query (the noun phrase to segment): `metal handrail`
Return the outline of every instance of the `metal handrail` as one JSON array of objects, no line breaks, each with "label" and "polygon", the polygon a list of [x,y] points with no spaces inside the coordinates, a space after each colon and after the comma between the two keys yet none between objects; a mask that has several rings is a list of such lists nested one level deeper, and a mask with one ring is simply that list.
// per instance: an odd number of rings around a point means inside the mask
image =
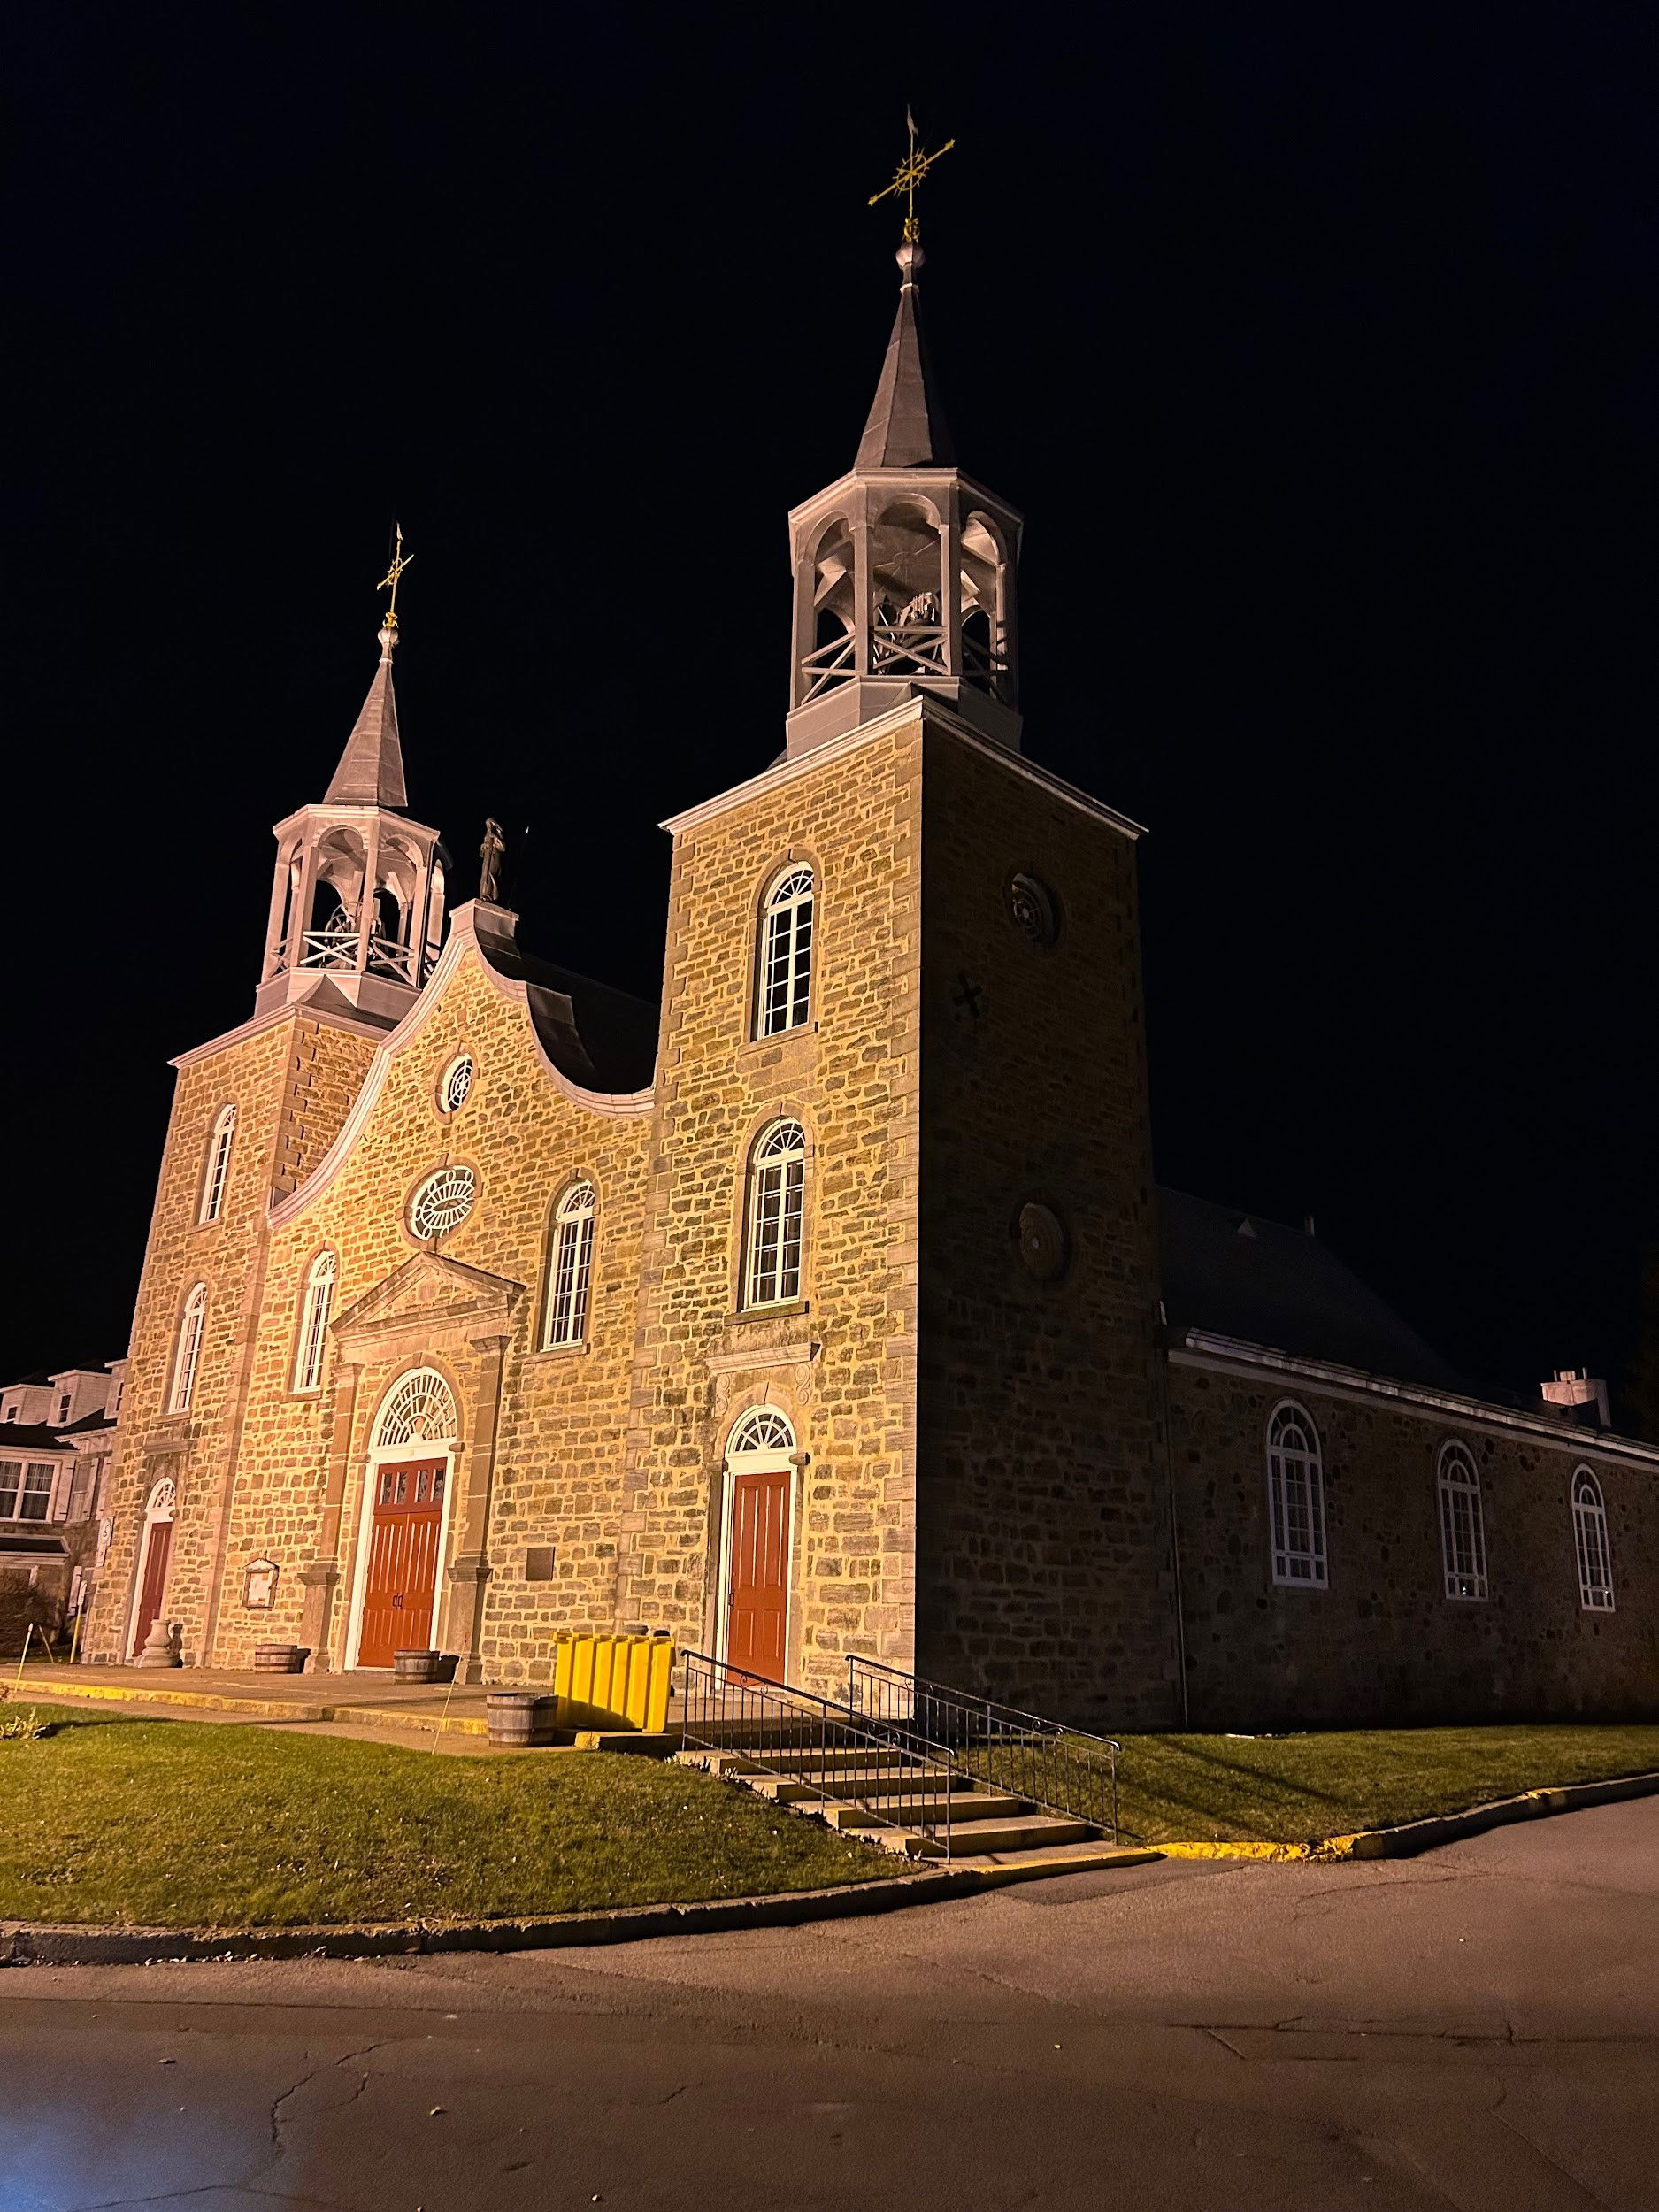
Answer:
[{"label": "metal handrail", "polygon": [[[716,1752],[730,1749],[763,1764],[776,1758],[780,1778],[807,1789],[819,1809],[833,1803],[856,1804],[876,1825],[919,1834],[933,1850],[948,1860],[952,1855],[952,1795],[957,1781],[955,1759],[947,1747],[931,1747],[920,1757],[894,1742],[891,1732],[864,1726],[847,1709],[818,1694],[741,1671],[708,1655],[689,1651],[680,1655],[680,1724],[682,1747]],[[913,1788],[907,1765],[893,1764],[895,1749],[915,1766]]]},{"label": "metal handrail", "polygon": [[918,1756],[951,1756],[964,1774],[1024,1798],[1035,1806],[1107,1831],[1115,1843],[1118,1826],[1118,1764],[1122,1747],[1119,1740],[1099,1737],[1048,1718],[855,1655],[849,1655],[847,1708],[870,1725],[889,1732]]}]

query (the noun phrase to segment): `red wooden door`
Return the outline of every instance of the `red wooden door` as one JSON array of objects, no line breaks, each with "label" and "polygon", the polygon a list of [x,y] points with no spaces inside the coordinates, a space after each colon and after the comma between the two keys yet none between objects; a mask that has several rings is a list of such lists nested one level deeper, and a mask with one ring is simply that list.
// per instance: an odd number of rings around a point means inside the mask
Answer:
[{"label": "red wooden door", "polygon": [[733,1478],[726,1657],[732,1668],[772,1680],[785,1679],[788,1527],[790,1471],[786,1469],[736,1474]]},{"label": "red wooden door", "polygon": [[134,1657],[142,1651],[150,1629],[162,1610],[169,1567],[173,1522],[157,1520],[148,1523],[143,1573],[132,1651]]},{"label": "red wooden door", "polygon": [[397,1649],[426,1649],[431,1638],[446,1463],[445,1460],[383,1465],[378,1468],[357,1665],[389,1668]]}]

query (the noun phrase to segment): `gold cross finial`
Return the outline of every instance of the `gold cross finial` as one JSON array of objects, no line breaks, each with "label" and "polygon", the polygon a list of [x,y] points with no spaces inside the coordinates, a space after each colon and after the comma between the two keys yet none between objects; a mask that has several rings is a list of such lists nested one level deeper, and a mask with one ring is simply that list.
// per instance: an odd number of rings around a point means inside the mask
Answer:
[{"label": "gold cross finial", "polygon": [[873,206],[887,196],[902,193],[905,200],[906,211],[902,237],[905,245],[918,243],[919,229],[915,210],[916,187],[925,180],[933,164],[955,145],[954,136],[930,155],[920,152],[917,130],[910,111],[907,106],[906,119],[909,140],[908,153],[888,184],[871,197],[867,204]]},{"label": "gold cross finial", "polygon": [[395,523],[395,549],[387,575],[381,579],[377,589],[391,589],[386,618],[386,626],[394,631],[396,627],[396,599],[397,584],[401,575],[412,560],[412,557],[405,557],[403,550],[403,540],[400,524]]}]

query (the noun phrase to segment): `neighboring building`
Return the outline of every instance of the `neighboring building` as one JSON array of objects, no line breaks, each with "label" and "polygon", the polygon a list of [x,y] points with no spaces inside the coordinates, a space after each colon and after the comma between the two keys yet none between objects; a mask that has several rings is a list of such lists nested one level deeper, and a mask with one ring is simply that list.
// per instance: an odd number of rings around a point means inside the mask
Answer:
[{"label": "neighboring building", "polygon": [[125,1360],[101,1370],[70,1369],[50,1375],[32,1375],[0,1390],[0,1655],[20,1651],[29,1623],[49,1642],[62,1642],[80,1611],[101,1544],[108,1544],[109,1523],[103,1519]]},{"label": "neighboring building", "polygon": [[650,1624],[752,1671],[834,1688],[853,1650],[1098,1726],[1646,1709],[1659,1704],[1659,1451],[1578,1424],[1583,1408],[1482,1399],[1438,1360],[1311,1236],[1154,1189],[1141,987],[1134,823],[1025,757],[1018,697],[1015,511],[956,466],[942,429],[916,320],[919,248],[905,246],[898,318],[853,468],[789,518],[795,613],[784,753],[757,733],[752,778],[676,816],[663,1002],[653,1008],[531,955],[492,888],[445,919],[443,849],[408,812],[387,624],[380,665],[327,794],[281,821],[264,962],[250,1019],[183,1056],[134,1321],[108,1557],[94,1601],[89,1655],[127,1660],[158,1619],[177,1624],[187,1663],[246,1663],[257,1640],[294,1638],[319,1668],[387,1667],[400,1646],[450,1649],[470,1679],[546,1680],[559,1631]]}]

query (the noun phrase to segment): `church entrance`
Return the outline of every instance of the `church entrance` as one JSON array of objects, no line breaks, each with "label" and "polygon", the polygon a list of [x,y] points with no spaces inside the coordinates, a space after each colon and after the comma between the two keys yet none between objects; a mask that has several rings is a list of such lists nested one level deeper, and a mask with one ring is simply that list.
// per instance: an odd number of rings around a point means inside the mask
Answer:
[{"label": "church entrance", "polygon": [[163,1611],[169,1569],[177,1488],[170,1478],[156,1483],[148,1500],[141,1551],[137,1600],[132,1619],[127,1654],[130,1660],[143,1649],[152,1626]]},{"label": "church entrance", "polygon": [[729,1667],[758,1678],[780,1681],[786,1678],[788,1581],[791,1549],[795,1434],[786,1417],[776,1408],[762,1407],[743,1417],[734,1431],[726,1452],[728,1507],[726,1583],[725,1656]]},{"label": "church entrance", "polygon": [[428,1649],[434,1632],[433,1615],[448,1459],[444,1458],[380,1464],[375,1471],[376,1484],[357,1663],[366,1668],[391,1667],[397,1649]]}]

